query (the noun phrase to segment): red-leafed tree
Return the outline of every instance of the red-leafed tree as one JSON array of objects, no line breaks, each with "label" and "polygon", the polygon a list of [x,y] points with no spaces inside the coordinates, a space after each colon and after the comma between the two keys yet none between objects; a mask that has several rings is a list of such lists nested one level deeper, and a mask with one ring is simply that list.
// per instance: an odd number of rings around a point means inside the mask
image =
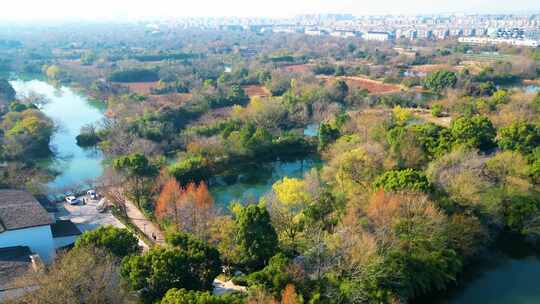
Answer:
[{"label": "red-leafed tree", "polygon": [[208,239],[209,224],[214,215],[213,200],[212,196],[205,183],[196,184],[191,182],[183,189],[174,178],[170,178],[164,185],[160,195],[156,204],[155,212],[158,219],[168,221],[182,231],[191,233],[202,239]]}]

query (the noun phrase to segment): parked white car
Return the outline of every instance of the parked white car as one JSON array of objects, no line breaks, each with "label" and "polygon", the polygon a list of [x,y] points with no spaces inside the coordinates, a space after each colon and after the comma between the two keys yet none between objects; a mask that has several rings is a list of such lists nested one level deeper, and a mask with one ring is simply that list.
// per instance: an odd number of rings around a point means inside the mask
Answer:
[{"label": "parked white car", "polygon": [[98,197],[98,196],[95,190],[89,190],[88,189],[87,194],[92,200],[96,200]]},{"label": "parked white car", "polygon": [[74,196],[67,196],[65,200],[71,205],[76,205],[82,202],[81,201],[81,200]]}]

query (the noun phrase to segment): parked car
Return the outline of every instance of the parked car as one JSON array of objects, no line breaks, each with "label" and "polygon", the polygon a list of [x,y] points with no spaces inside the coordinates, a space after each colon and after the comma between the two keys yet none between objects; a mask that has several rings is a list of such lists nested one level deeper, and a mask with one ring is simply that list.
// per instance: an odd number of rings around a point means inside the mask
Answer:
[{"label": "parked car", "polygon": [[82,202],[81,201],[81,200],[74,196],[67,196],[65,200],[71,205],[76,205]]},{"label": "parked car", "polygon": [[98,197],[98,196],[95,190],[89,190],[88,189],[87,194],[92,200],[96,200]]}]

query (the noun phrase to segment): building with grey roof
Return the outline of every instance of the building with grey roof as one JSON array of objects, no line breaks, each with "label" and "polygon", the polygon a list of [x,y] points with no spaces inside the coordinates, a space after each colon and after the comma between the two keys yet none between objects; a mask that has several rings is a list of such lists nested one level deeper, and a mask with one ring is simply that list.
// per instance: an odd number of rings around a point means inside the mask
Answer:
[{"label": "building with grey roof", "polygon": [[33,253],[37,254],[46,262],[50,262],[54,259],[55,249],[50,225],[54,222],[50,215],[34,197],[33,195],[25,191],[17,190],[0,190],[0,248],[14,247],[19,246],[27,246]]}]

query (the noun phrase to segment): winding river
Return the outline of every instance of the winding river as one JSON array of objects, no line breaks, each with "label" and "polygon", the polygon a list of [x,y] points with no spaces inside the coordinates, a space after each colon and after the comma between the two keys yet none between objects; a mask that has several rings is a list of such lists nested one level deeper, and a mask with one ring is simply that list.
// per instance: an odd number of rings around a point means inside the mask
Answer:
[{"label": "winding river", "polygon": [[80,132],[82,126],[98,123],[103,117],[106,106],[101,102],[92,100],[76,92],[72,89],[64,86],[56,87],[44,81],[35,79],[31,80],[16,79],[10,82],[19,96],[25,96],[31,93],[35,93],[44,96],[47,101],[42,107],[42,111],[54,121],[57,129],[51,140],[50,146],[55,158],[43,162],[47,166],[59,174],[48,184],[51,194],[61,193],[87,184],[101,175],[103,171],[102,163],[103,157],[101,152],[95,148],[81,148],[76,143],[76,137]]}]

